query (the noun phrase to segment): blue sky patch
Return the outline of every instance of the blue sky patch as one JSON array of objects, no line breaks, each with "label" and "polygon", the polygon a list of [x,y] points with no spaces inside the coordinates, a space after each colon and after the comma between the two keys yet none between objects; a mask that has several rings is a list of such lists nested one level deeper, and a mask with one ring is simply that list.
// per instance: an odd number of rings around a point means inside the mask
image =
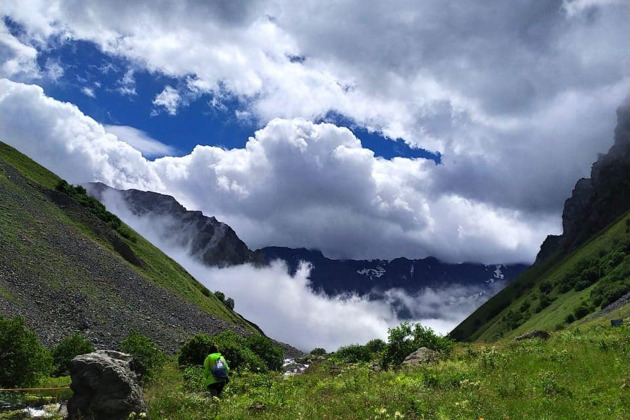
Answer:
[{"label": "blue sky patch", "polygon": [[[87,41],[58,41],[53,47],[39,51],[37,60],[40,67],[45,70],[51,63],[58,63],[63,69],[63,75],[55,81],[47,80],[42,83],[47,95],[61,101],[73,103],[87,115],[104,125],[120,125],[129,126],[145,132],[150,137],[172,147],[178,155],[186,155],[197,145],[209,145],[222,147],[227,149],[242,148],[257,129],[261,128],[254,119],[239,119],[236,112],[246,110],[246,105],[236,97],[220,97],[220,106],[213,106],[211,94],[185,96],[185,105],[178,107],[176,115],[170,115],[163,109],[153,104],[154,99],[168,86],[179,91],[186,91],[185,79],[166,76],[160,73],[153,73],[140,69],[124,58],[104,54],[95,43]],[[399,157],[431,159],[437,164],[441,164],[441,155],[418,148],[412,148],[401,139],[393,140],[359,126],[354,121],[339,114],[329,113],[318,122],[327,121],[349,129],[361,140],[363,147],[370,149],[378,156],[387,159]],[[13,21],[5,20],[13,35],[19,36],[23,29]],[[291,59],[302,63],[306,57],[296,56]]]}]

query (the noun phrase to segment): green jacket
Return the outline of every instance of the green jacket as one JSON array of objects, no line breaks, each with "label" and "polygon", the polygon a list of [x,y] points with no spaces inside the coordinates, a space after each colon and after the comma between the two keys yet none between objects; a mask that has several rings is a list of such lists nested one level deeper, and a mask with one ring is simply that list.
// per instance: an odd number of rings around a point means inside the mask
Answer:
[{"label": "green jacket", "polygon": [[212,374],[212,370],[217,360],[222,359],[223,363],[225,363],[228,373],[230,369],[224,357],[219,353],[212,353],[207,356],[204,362],[204,384],[206,387],[214,383],[222,382],[222,380],[218,380],[214,378]]}]

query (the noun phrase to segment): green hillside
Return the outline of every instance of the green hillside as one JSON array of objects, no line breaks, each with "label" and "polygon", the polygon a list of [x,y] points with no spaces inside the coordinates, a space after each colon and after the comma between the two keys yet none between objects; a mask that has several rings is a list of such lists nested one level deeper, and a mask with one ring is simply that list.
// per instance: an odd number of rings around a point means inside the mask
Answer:
[{"label": "green hillside", "polygon": [[[119,228],[113,230],[111,221],[103,219],[104,209],[96,209],[101,204],[86,196],[72,196],[58,190],[61,179],[16,150],[0,142],[0,315],[22,315],[45,342],[53,343],[60,338],[54,335],[55,330],[88,330],[106,342],[110,335],[114,342],[122,332],[132,327],[142,330],[146,323],[157,340],[166,343],[175,336],[180,340],[196,332],[204,332],[204,326],[212,326],[215,333],[231,326],[240,331],[256,331],[255,327],[225,305],[174,261],[131,229],[117,221]],[[47,320],[44,309],[58,313],[62,319]],[[168,312],[168,319],[158,311],[164,301]],[[173,334],[162,332],[164,324],[175,329]],[[115,323],[123,320],[130,324],[116,328]],[[193,327],[200,314],[205,314],[197,327]],[[81,318],[88,318],[87,325],[81,325]],[[62,301],[69,298],[73,306]],[[114,326],[111,332],[104,329]]]},{"label": "green hillside", "polygon": [[574,251],[565,256],[558,252],[539,264],[534,265],[503,290],[479,308],[451,332],[451,337],[461,341],[491,341],[504,337],[509,338],[534,329],[557,330],[570,326],[595,322],[602,323],[614,318],[630,316],[630,306],[627,302],[620,307],[593,320],[591,316],[617,300],[630,290],[630,214],[627,214]]}]

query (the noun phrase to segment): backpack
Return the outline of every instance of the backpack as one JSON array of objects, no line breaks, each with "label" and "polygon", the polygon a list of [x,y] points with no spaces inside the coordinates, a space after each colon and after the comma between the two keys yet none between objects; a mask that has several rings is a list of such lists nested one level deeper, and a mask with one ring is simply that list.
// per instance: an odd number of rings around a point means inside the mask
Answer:
[{"label": "backpack", "polygon": [[222,358],[217,359],[211,371],[212,374],[215,380],[224,380],[228,379],[228,374],[227,367],[225,363]]}]

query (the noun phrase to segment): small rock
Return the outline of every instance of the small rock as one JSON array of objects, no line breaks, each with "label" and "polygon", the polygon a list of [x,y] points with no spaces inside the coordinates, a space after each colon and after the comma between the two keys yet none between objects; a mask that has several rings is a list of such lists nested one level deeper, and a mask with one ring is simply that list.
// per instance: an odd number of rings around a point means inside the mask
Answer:
[{"label": "small rock", "polygon": [[515,338],[515,341],[519,341],[521,340],[538,338],[546,340],[550,338],[550,334],[546,331],[542,330],[534,330],[530,332],[523,334],[520,336]]},{"label": "small rock", "polygon": [[266,410],[267,407],[263,404],[258,402],[254,403],[248,408],[251,410],[255,412],[261,412],[265,410]]}]

